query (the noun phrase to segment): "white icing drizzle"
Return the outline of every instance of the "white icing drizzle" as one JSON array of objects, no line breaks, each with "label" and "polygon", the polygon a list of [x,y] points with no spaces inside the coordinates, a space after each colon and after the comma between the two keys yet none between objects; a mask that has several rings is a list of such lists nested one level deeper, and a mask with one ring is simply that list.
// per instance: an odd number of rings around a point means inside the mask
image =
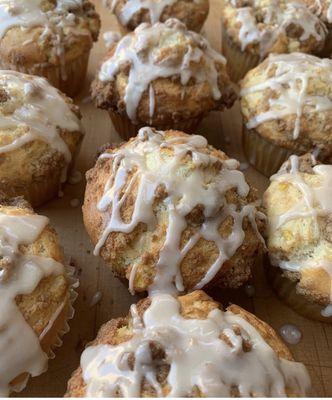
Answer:
[{"label": "white icing drizzle", "polygon": [[[154,24],[160,21],[160,18],[165,8],[174,4],[178,0],[131,0],[126,2],[118,15],[118,17],[122,25],[127,26],[133,17],[136,13],[146,9],[149,13],[150,19],[150,23]],[[112,0],[111,10],[114,12],[115,8],[119,1],[120,0]]]},{"label": "white icing drizzle", "polygon": [[[88,347],[83,353],[81,359],[84,380],[87,385],[86,397],[114,397],[119,389],[122,397],[139,397],[143,378],[155,389],[157,397],[163,397],[162,389],[157,380],[156,372],[158,365],[152,358],[150,342],[158,343],[165,350],[165,362],[171,366],[166,380],[171,390],[166,397],[187,397],[196,386],[205,397],[230,397],[233,386],[238,388],[240,397],[256,396],[261,397],[267,396],[278,397],[286,395],[286,387],[295,393],[305,395],[310,385],[310,380],[304,365],[279,358],[254,327],[240,316],[229,311],[224,312],[216,308],[210,312],[207,318],[199,320],[183,318],[180,313],[180,303],[170,295],[164,294],[152,298],[151,306],[145,311],[142,320],[138,315],[135,305],[130,308],[133,321],[133,338],[116,346],[100,345]],[[133,370],[128,364],[129,354],[134,354],[135,360]],[[244,341],[251,343],[251,351],[244,351],[243,346]],[[222,340],[221,335],[228,338],[229,344]],[[235,333],[235,326],[240,329],[240,334]]]},{"label": "white icing drizzle", "polygon": [[113,44],[118,43],[121,38],[121,36],[119,32],[115,31],[108,31],[103,34],[103,38],[105,43],[106,48],[110,48]]},{"label": "white icing drizzle", "polygon": [[[7,31],[12,28],[18,27],[24,30],[28,30],[38,26],[43,27],[43,30],[36,40],[41,46],[46,39],[52,46],[52,58],[58,60],[63,67],[65,60],[65,45],[64,36],[71,32],[73,36],[91,36],[90,31],[86,28],[81,28],[77,22],[77,17],[84,17],[83,0],[56,0],[54,9],[47,11],[43,11],[42,4],[42,0],[1,0],[0,5],[0,40],[4,37]],[[64,67],[61,72],[63,80],[67,79]],[[31,43],[31,40],[25,43],[27,44]]]},{"label": "white icing drizzle", "polygon": [[328,6],[327,15],[327,19],[328,23],[332,23],[332,3]]},{"label": "white icing drizzle", "polygon": [[[262,82],[252,86],[242,88],[241,93],[242,97],[264,92],[266,90],[272,90],[279,96],[271,96],[268,101],[269,109],[253,117],[246,124],[248,130],[252,129],[266,122],[284,118],[294,114],[296,117],[294,125],[293,136],[294,140],[298,139],[301,132],[301,118],[310,118],[310,114],[332,110],[332,100],[327,96],[308,94],[307,91],[308,85],[311,79],[317,79],[317,76],[325,76],[327,81],[331,80],[332,68],[332,61],[328,59],[322,59],[309,55],[301,53],[291,53],[293,54],[275,55],[270,55],[267,61],[267,67],[266,76],[271,76]],[[274,70],[273,74],[269,73]]]},{"label": "white icing drizzle", "polygon": [[22,98],[21,105],[15,109],[12,113],[7,115],[3,114],[0,117],[0,131],[4,134],[21,127],[25,129],[25,133],[16,137],[11,143],[0,145],[0,155],[17,149],[27,143],[36,140],[41,140],[46,142],[54,149],[64,155],[66,163],[62,176],[65,181],[67,167],[70,162],[72,157],[69,149],[67,145],[60,135],[60,130],[71,131],[81,135],[82,129],[81,124],[77,116],[73,112],[58,91],[53,87],[43,78],[23,74],[13,71],[0,71],[0,87],[15,101],[20,102],[18,92]]},{"label": "white icing drizzle", "polygon": [[[196,285],[196,289],[201,288],[212,280],[226,260],[230,259],[241,245],[245,236],[242,226],[243,220],[246,216],[259,236],[255,218],[262,218],[254,204],[247,204],[238,210],[235,204],[227,203],[225,193],[233,187],[243,199],[249,194],[249,187],[242,172],[237,170],[239,163],[235,160],[223,161],[200,151],[208,145],[206,139],[200,136],[189,136],[166,139],[163,132],[154,131],[149,128],[142,128],[134,141],[112,153],[105,153],[100,157],[112,159],[112,171],[104,190],[104,194],[98,204],[98,211],[109,213],[109,219],[93,253],[97,256],[111,232],[131,232],[140,223],[145,223],[151,230],[156,222],[153,207],[156,189],[162,184],[168,194],[162,205],[167,208],[168,220],[165,242],[159,254],[159,259],[156,266],[156,276],[150,292],[174,292],[174,283],[178,291],[184,290],[179,266],[192,247],[202,238],[215,244],[219,250],[219,255],[203,279]],[[182,233],[187,226],[186,217],[197,205],[203,205],[205,221],[185,245],[180,247]],[[138,182],[138,190],[131,221],[127,224],[122,220],[120,210],[134,184]],[[180,171],[181,159],[190,153],[195,166],[192,172],[183,176]],[[233,219],[232,233],[224,239],[217,231],[220,225],[230,215]],[[216,177],[210,182],[208,176],[204,174],[204,168],[222,163],[222,167]],[[167,157],[161,152],[164,147],[173,149],[174,155]],[[134,264],[131,272],[130,285],[131,292],[136,269]],[[153,165],[149,164],[153,153]],[[131,171],[135,172],[129,177]]]},{"label": "white icing drizzle", "polygon": [[[251,6],[247,7],[238,7],[236,3],[231,2],[232,6],[236,8],[236,18],[241,24],[239,35],[242,51],[249,45],[254,44],[259,44],[260,55],[262,59],[270,52],[278,38],[282,35],[287,35],[287,31],[288,27],[293,25],[298,26],[304,30],[298,40],[300,43],[305,41],[312,37],[318,41],[324,41],[327,33],[327,29],[323,22],[302,3],[295,1],[288,1],[272,0],[262,5],[260,0],[253,0]],[[262,20],[255,17],[258,9]]]},{"label": "white icing drizzle", "polygon": [[0,337],[0,352],[1,356],[0,369],[0,396],[7,396],[10,390],[10,382],[21,373],[28,373],[32,376],[36,376],[44,372],[47,366],[47,355],[42,351],[39,340],[35,333],[25,320],[16,304],[15,299],[18,295],[31,294],[43,278],[53,274],[57,275],[64,273],[64,266],[52,259],[38,256],[23,254],[20,249],[20,245],[27,245],[33,243],[39,236],[48,223],[48,218],[37,215],[11,215],[0,212],[0,252],[1,260],[0,289],[0,324],[1,328]]},{"label": "white icing drizzle", "polygon": [[[301,200],[297,201],[295,205],[285,213],[269,218],[269,235],[281,228],[290,221],[298,219],[309,218],[314,222],[315,226],[316,236],[320,236],[319,218],[326,217],[332,214],[332,165],[327,165],[319,164],[313,166],[312,173],[319,178],[319,183],[309,186],[305,180],[302,173],[298,170],[299,159],[296,155],[290,157],[291,168],[289,172],[283,167],[278,173],[271,177],[271,181],[282,183],[285,182],[297,188],[301,194]],[[331,303],[322,311],[322,315],[327,317],[332,316],[332,261],[325,258],[318,258],[313,256],[309,253],[304,255],[302,259],[279,260],[274,256],[270,258],[273,264],[290,271],[300,271],[306,269],[322,268],[328,273],[331,283]]]},{"label": "white icing drizzle", "polygon": [[[144,92],[150,88],[153,81],[159,78],[179,77],[183,86],[187,85],[190,80],[194,79],[198,82],[208,82],[210,86],[212,95],[216,101],[222,96],[218,86],[218,72],[216,68],[217,62],[225,65],[226,61],[223,56],[212,49],[207,40],[202,36],[194,32],[186,30],[185,25],[174,19],[170,19],[163,23],[157,23],[152,26],[148,24],[141,24],[134,32],[123,37],[117,45],[114,54],[102,64],[99,74],[100,81],[112,81],[123,67],[129,65],[130,71],[124,97],[128,117],[135,122],[137,108]],[[183,53],[179,53],[176,47],[180,41],[184,48]],[[162,54],[169,54],[166,58]]]}]

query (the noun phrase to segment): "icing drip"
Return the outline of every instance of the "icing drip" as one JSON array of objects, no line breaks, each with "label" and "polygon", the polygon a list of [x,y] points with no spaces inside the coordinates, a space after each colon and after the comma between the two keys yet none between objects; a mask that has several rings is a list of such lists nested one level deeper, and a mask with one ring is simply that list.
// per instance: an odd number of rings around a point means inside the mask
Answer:
[{"label": "icing drip", "polygon": [[69,131],[82,132],[82,127],[78,118],[71,110],[69,106],[59,92],[48,83],[45,79],[38,77],[26,75],[13,71],[0,71],[0,87],[8,96],[19,101],[18,92],[22,97],[22,104],[18,107],[10,114],[2,114],[0,117],[0,130],[3,134],[7,132],[12,132],[19,128],[23,128],[25,133],[20,136],[16,136],[12,142],[7,144],[0,144],[0,155],[17,149],[27,143],[36,140],[41,140],[46,142],[54,149],[63,155],[67,164],[63,172],[63,181],[66,177],[66,169],[72,158],[70,151],[67,145],[60,135],[60,129]]},{"label": "icing drip", "polygon": [[[38,26],[43,27],[42,33],[38,36],[37,41],[41,46],[47,39],[52,46],[52,57],[60,60],[61,65],[65,63],[64,56],[65,50],[63,38],[65,32],[70,32],[75,36],[90,35],[90,32],[86,29],[78,27],[76,20],[78,16],[83,16],[84,13],[82,0],[57,0],[54,9],[47,11],[43,11],[42,4],[42,0],[2,0],[0,3],[0,40],[4,37],[7,31],[12,28],[19,27],[26,30],[31,29]],[[62,68],[62,79],[66,79],[64,68]]]},{"label": "icing drip", "polygon": [[[148,90],[154,80],[161,78],[179,77],[182,85],[187,85],[191,79],[195,79],[198,83],[208,82],[214,99],[217,100],[221,98],[221,93],[218,86],[218,72],[215,64],[226,64],[225,58],[212,49],[207,40],[195,32],[187,31],[184,25],[175,19],[168,19],[165,24],[159,23],[154,25],[142,24],[131,34],[124,36],[116,46],[114,54],[102,64],[99,74],[100,81],[112,81],[125,66],[130,66],[129,75],[124,97],[128,117],[135,122],[137,108],[144,92]],[[180,43],[184,47],[183,51],[178,49]]]},{"label": "icing drip", "polygon": [[[188,319],[181,316],[179,302],[167,293],[152,298],[151,306],[145,311],[142,320],[138,315],[135,305],[130,308],[133,321],[133,338],[116,346],[102,345],[88,347],[82,354],[81,363],[83,378],[87,385],[86,396],[93,397],[113,397],[120,392],[123,397],[139,397],[143,378],[151,385],[159,397],[165,396],[157,379],[157,369],[159,365],[152,357],[150,342],[158,343],[165,352],[165,361],[170,367],[167,380],[170,390],[167,397],[187,397],[196,386],[205,397],[230,397],[234,386],[239,390],[239,396],[245,397],[254,396],[262,397],[267,396],[278,397],[286,395],[286,388],[304,396],[309,387],[310,380],[305,368],[302,364],[278,358],[273,350],[262,338],[255,328],[240,316],[229,311],[223,312],[217,308],[211,311],[206,319]],[[130,368],[128,361],[130,355],[135,355],[134,367]],[[251,346],[250,351],[244,351],[244,345],[249,342]],[[240,330],[240,334],[234,330],[236,325]],[[226,336],[227,342],[221,339]]]},{"label": "icing drip", "polygon": [[[302,199],[297,201],[294,207],[282,214],[275,217],[269,218],[269,234],[281,228],[290,221],[298,219],[309,218],[314,224],[315,236],[320,237],[320,230],[319,219],[332,215],[332,206],[331,202],[332,194],[332,165],[325,165],[321,164],[313,166],[312,173],[319,178],[319,182],[314,185],[309,186],[303,176],[299,171],[298,167],[299,159],[294,155],[290,157],[291,168],[289,172],[283,168],[275,175],[271,177],[271,181],[275,181],[281,183],[286,183],[291,185],[298,189],[301,194]],[[329,275],[331,282],[331,302],[322,312],[322,316],[332,316],[332,261],[321,256],[317,259],[314,254],[305,254],[303,259],[281,260],[274,257],[271,259],[272,263],[284,269],[292,271],[298,271],[308,269],[323,268]]]},{"label": "icing drip", "polygon": [[[219,255],[203,279],[197,284],[196,288],[201,288],[213,279],[225,261],[232,257],[243,241],[245,235],[242,227],[243,219],[247,217],[259,236],[255,219],[263,217],[257,211],[254,204],[246,204],[239,211],[235,204],[228,204],[224,196],[227,191],[234,188],[241,197],[245,198],[249,192],[249,187],[242,172],[237,170],[238,162],[234,160],[222,161],[215,157],[203,153],[200,149],[207,146],[207,140],[200,136],[177,137],[167,140],[162,132],[155,132],[148,128],[144,128],[139,131],[137,138],[127,146],[122,147],[113,153],[105,153],[100,157],[112,159],[112,172],[104,190],[104,194],[98,204],[99,212],[110,212],[109,219],[93,253],[97,255],[111,232],[119,232],[128,233],[133,231],[139,223],[144,223],[152,230],[156,222],[153,210],[157,187],[164,186],[168,196],[162,203],[167,209],[168,223],[164,245],[160,251],[156,269],[156,278],[149,292],[174,292],[175,288],[179,291],[184,290],[179,266],[186,255],[201,238],[215,243],[219,250]],[[187,227],[186,216],[198,205],[204,206],[205,222],[181,249],[180,245],[182,233]],[[121,208],[135,184],[139,184],[131,222],[125,223],[121,217]],[[232,232],[227,238],[223,238],[218,231],[220,224],[230,215],[233,220]],[[190,153],[195,167],[184,177],[181,173],[181,160]],[[219,166],[222,162],[222,167],[210,183],[209,176],[204,174],[204,169],[212,165]],[[172,149],[174,154],[167,158],[161,150],[166,147]],[[136,268],[134,264],[130,279],[130,287],[132,292]]]},{"label": "icing drip", "polygon": [[64,267],[53,259],[21,253],[20,246],[33,243],[39,236],[48,223],[48,218],[36,215],[11,215],[0,212],[0,254],[1,258],[0,269],[0,324],[1,328],[0,343],[1,362],[0,367],[0,396],[8,396],[10,388],[10,382],[21,373],[28,373],[33,376],[41,374],[47,368],[47,355],[42,351],[38,337],[27,323],[16,304],[15,298],[20,295],[32,293],[42,279],[52,274],[64,274]]},{"label": "icing drip", "polygon": [[[302,115],[309,119],[311,114],[319,112],[324,112],[332,109],[332,100],[327,96],[308,94],[307,90],[310,79],[317,79],[317,76],[326,76],[327,81],[331,79],[332,67],[332,61],[328,59],[320,59],[313,56],[300,53],[294,53],[285,55],[270,55],[268,59],[268,64],[265,76],[271,76],[262,82],[250,87],[244,87],[241,91],[241,97],[263,92],[266,90],[272,90],[279,96],[270,96],[268,101],[269,109],[249,119],[246,125],[249,130],[254,128],[266,122],[280,119],[294,114],[296,116],[294,125],[293,136],[294,140],[298,139],[301,132],[301,121]],[[274,71],[272,77],[270,72]]]},{"label": "icing drip", "polygon": [[[239,35],[242,51],[245,50],[248,45],[259,44],[260,55],[262,59],[272,50],[274,45],[280,36],[288,36],[287,32],[289,27],[294,25],[302,28],[302,34],[298,39],[300,43],[305,41],[312,37],[318,41],[325,40],[327,30],[325,26],[315,14],[310,11],[306,6],[296,1],[284,2],[279,0],[269,1],[267,6],[262,5],[260,1],[254,0],[252,6],[246,7],[238,7],[237,2],[231,2],[231,6],[236,7],[236,18],[241,24]],[[259,11],[259,17],[257,20],[257,14]]]},{"label": "icing drip", "polygon": [[327,13],[327,19],[328,23],[332,23],[332,3],[331,3],[328,8]]},{"label": "icing drip", "polygon": [[[160,18],[165,8],[174,4],[178,0],[130,0],[125,3],[118,16],[120,21],[122,25],[127,26],[133,17],[136,13],[146,9],[149,13],[150,19],[150,23],[154,24],[160,21]],[[112,0],[111,10],[114,11],[115,8],[119,1],[120,0]]]}]

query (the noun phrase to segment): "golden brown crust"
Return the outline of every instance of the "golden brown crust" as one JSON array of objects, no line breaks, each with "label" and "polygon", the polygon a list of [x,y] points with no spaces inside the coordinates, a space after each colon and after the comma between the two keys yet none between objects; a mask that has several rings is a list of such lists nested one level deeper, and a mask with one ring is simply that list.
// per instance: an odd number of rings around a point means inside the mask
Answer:
[{"label": "golden brown crust", "polygon": [[[271,327],[250,313],[236,305],[232,305],[226,309],[233,313],[237,314],[247,321],[255,328],[270,347],[274,350],[278,357],[293,361],[293,358],[288,349]],[[191,319],[205,319],[213,309],[220,308],[219,304],[211,299],[207,294],[202,291],[195,291],[187,295],[178,297],[181,307],[181,315],[186,318]],[[126,317],[115,319],[108,322],[101,327],[96,338],[90,345],[106,344],[115,345],[129,340],[133,336],[131,315]],[[82,375],[82,371],[80,366],[73,374],[68,383],[67,391],[64,397],[84,397],[86,388]],[[164,359],[164,363],[157,373],[158,380],[161,384],[164,396],[170,391],[167,382],[168,366]],[[150,304],[150,299],[146,298],[137,303],[137,311],[141,317]],[[145,384],[142,388],[141,393],[141,397],[155,397],[156,395],[150,386]],[[159,348],[155,348],[154,356],[162,359],[164,352]],[[202,395],[197,389],[188,397],[201,397]],[[238,395],[236,391],[232,391],[235,398]]]},{"label": "golden brown crust", "polygon": [[[75,7],[58,14],[65,18],[68,12],[75,14],[75,18],[71,26],[64,24],[64,28],[56,28],[62,30],[58,37],[61,38],[61,46],[64,52],[60,55],[56,50],[59,44],[53,35],[43,37],[45,26],[37,26],[22,30],[20,26],[14,26],[7,30],[0,41],[0,53],[1,61],[6,65],[12,64],[16,70],[24,69],[25,70],[33,68],[34,65],[60,65],[60,63],[67,63],[78,58],[83,54],[89,51],[92,46],[93,42],[97,40],[100,26],[100,19],[95,10],[94,5],[87,0],[83,0],[82,5],[82,12]],[[41,1],[41,11],[52,13],[58,1],[46,0]]]},{"label": "golden brown crust", "polygon": [[[152,118],[150,114],[150,102],[149,87],[144,92],[141,97],[137,108],[135,124],[143,126],[147,125],[162,129],[168,128],[179,122],[205,116],[209,112],[213,110],[222,110],[231,107],[236,99],[236,95],[231,85],[224,63],[216,60],[214,64],[217,71],[217,82],[221,97],[216,100],[213,96],[210,84],[207,80],[199,82],[192,77],[187,84],[183,85],[178,75],[165,78],[160,77],[153,80],[150,85],[153,89],[154,95],[154,112]],[[124,64],[119,69],[114,80],[100,80],[98,75],[92,84],[91,93],[97,107],[114,111],[122,116],[128,117],[126,109],[126,103],[124,99],[130,71],[130,65]],[[175,62],[176,66],[184,56],[189,40],[194,49],[198,44],[187,37],[187,33],[179,30],[169,41],[170,46],[165,39],[162,47],[155,48],[158,53],[158,64],[168,66]],[[109,49],[102,63],[110,59],[115,54],[116,44]],[[208,70],[211,68],[202,56],[200,66]],[[139,32],[132,32],[127,35],[139,35]],[[195,71],[196,65],[191,65],[190,67]]]},{"label": "golden brown crust", "polygon": [[[198,1],[188,0],[177,0],[174,4],[165,6],[159,20],[163,22],[170,18],[176,18],[185,24],[189,30],[192,30],[198,32],[200,31],[207,17],[209,10],[209,0],[202,0]],[[126,26],[127,29],[133,30],[142,23],[146,22],[151,24],[151,20],[149,10],[142,8],[133,15]],[[116,5],[113,11],[116,16],[119,23],[121,24],[121,18],[120,16],[124,6],[128,3],[128,0],[119,0]],[[106,4],[110,9],[112,3],[110,0],[107,0]]]},{"label": "golden brown crust", "polygon": [[[332,262],[332,228],[332,219],[331,214],[317,218],[318,224],[317,226],[314,218],[298,218],[288,221],[276,230],[268,230],[267,244],[270,257],[274,260],[273,264],[278,265],[278,260],[298,262],[299,266],[307,259],[315,263],[313,267],[301,268],[297,271],[283,270],[283,276],[297,283],[296,291],[304,296],[307,301],[319,304],[323,307],[331,303],[331,290],[332,280],[330,275],[322,263],[323,261]],[[264,195],[263,200],[268,220],[285,213],[302,200],[303,194],[292,183],[272,181]],[[310,154],[299,157],[299,171],[304,182],[310,187],[315,187],[320,183],[320,177],[311,169],[315,164]],[[289,170],[291,164],[287,162],[283,166]]]},{"label": "golden brown crust", "polygon": [[[276,112],[274,118],[261,123],[257,126],[248,130],[256,133],[273,144],[282,147],[300,155],[310,151],[316,148],[320,149],[319,158],[329,163],[332,155],[332,114],[330,108],[316,110],[301,104],[300,133],[296,139],[294,133],[297,115],[291,111],[280,118]],[[275,77],[277,68],[276,58],[270,57],[248,73],[241,82],[241,109],[244,125],[267,112],[275,112],[275,108],[271,108],[271,101],[280,98],[283,108],[287,108],[287,103],[282,96],[283,90],[287,89],[287,83],[286,86],[271,88],[272,83],[263,90],[254,90],[250,92],[251,88],[264,84]],[[305,91],[307,97],[326,99],[327,103],[332,101],[332,82],[331,78],[332,64],[328,60],[324,60],[325,64],[318,58],[311,56],[304,56],[312,61],[308,62],[310,73]],[[299,76],[297,91],[292,93],[293,98],[298,97],[302,82]],[[294,63],[293,77],[295,82],[295,77],[301,74]],[[284,63],[292,64],[291,56],[284,56]]]},{"label": "golden brown crust", "polygon": [[[292,3],[299,5],[300,1],[279,0],[275,1],[269,0],[223,0],[222,13],[223,26],[227,33],[228,39],[244,52],[251,54],[265,56],[272,53],[283,53],[302,52],[312,54],[318,54],[322,50],[325,43],[326,33],[326,27],[312,11],[302,3],[302,9],[300,18],[298,11],[288,9]],[[249,14],[252,19],[247,28],[249,33],[248,36],[257,37],[256,32],[263,32],[268,31],[268,33],[259,39],[254,39],[251,41],[242,39],[241,29],[243,25],[242,19],[239,15],[239,9],[248,9],[245,19],[248,19],[247,14]],[[310,31],[309,35],[303,35],[304,30],[302,24],[306,22],[310,18],[318,34],[316,38]],[[278,8],[275,12],[271,12],[272,4]],[[283,23],[285,23],[284,29],[280,29]]]},{"label": "golden brown crust", "polygon": [[[166,193],[160,186],[156,191],[156,197],[153,208],[157,221],[155,228],[149,228],[141,222],[128,234],[112,232],[101,249],[101,256],[110,264],[113,271],[119,277],[129,279],[130,272],[134,262],[137,267],[134,283],[134,289],[138,291],[145,291],[154,280],[156,263],[159,257],[159,252],[163,245],[168,224],[168,216],[163,203]],[[249,278],[251,267],[254,263],[257,256],[262,250],[262,244],[248,219],[244,217],[243,228],[245,236],[242,244],[231,258],[225,262],[211,283],[221,287],[238,287]],[[97,208],[97,204],[104,192],[105,184],[110,176],[112,165],[112,159],[99,159],[91,170],[87,172],[87,184],[83,209],[84,223],[93,243],[96,244],[100,238],[109,217],[108,213],[100,212]],[[219,250],[214,242],[209,242],[202,238],[197,243],[187,254],[180,265],[185,289],[188,290],[200,282],[219,254]],[[203,208],[199,204],[186,217],[188,226],[182,234],[181,243],[181,248],[199,228],[204,221]],[[241,198],[233,188],[226,193],[227,202],[241,207],[256,200],[256,195],[253,189],[249,192],[247,198]],[[132,189],[121,210],[123,219],[128,223],[130,221],[137,193],[137,184]],[[233,222],[232,217],[227,217],[220,225],[219,232],[227,237],[232,230]],[[200,150],[223,161],[229,158],[224,153],[209,146]],[[179,169],[192,170],[196,168],[189,154],[181,163]],[[165,138],[180,137],[188,137],[184,133],[176,131],[166,131]],[[220,171],[215,167],[209,167],[209,173],[215,177]],[[173,154],[171,149],[163,148],[162,153],[169,156]],[[259,231],[263,229],[264,222],[256,220]],[[120,147],[131,146],[133,139]],[[106,151],[111,153],[117,150],[113,148]]]}]

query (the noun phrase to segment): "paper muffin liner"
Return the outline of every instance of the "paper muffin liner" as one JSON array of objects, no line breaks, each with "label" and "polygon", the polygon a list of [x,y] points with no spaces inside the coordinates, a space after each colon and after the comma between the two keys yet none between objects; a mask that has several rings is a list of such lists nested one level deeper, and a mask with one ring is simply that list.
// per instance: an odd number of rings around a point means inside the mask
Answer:
[{"label": "paper muffin liner", "polygon": [[[133,124],[129,118],[122,116],[115,112],[109,110],[109,114],[112,121],[114,127],[117,132],[122,139],[127,140],[137,135],[139,129],[145,126],[150,126],[147,124],[143,124],[137,125]],[[178,130],[182,131],[186,133],[195,133],[198,126],[202,119],[202,116],[197,117],[186,120],[175,122],[171,125],[164,125],[152,126],[158,130],[170,130],[168,129]]]},{"label": "paper muffin liner", "polygon": [[[54,351],[63,344],[62,337],[70,331],[69,321],[73,318],[75,311],[73,305],[74,302],[78,296],[77,289],[79,286],[79,281],[77,277],[75,277],[75,268],[69,265],[65,265],[65,273],[68,280],[69,287],[68,294],[65,300],[58,308],[46,327],[39,337],[40,342],[45,338],[48,333],[54,330],[52,333],[52,342],[47,352],[48,359],[54,359],[55,355]],[[29,373],[25,373],[14,379],[18,382],[11,386],[11,390],[15,392],[21,392],[26,386],[30,378]],[[47,366],[44,372],[48,369],[48,364]]]},{"label": "paper muffin liner", "polygon": [[325,317],[321,314],[325,307],[319,304],[311,302],[303,295],[297,292],[296,287],[297,283],[296,281],[292,281],[283,275],[283,269],[271,265],[268,260],[268,272],[269,280],[273,288],[280,299],[291,308],[296,312],[304,317],[317,321],[328,323],[332,323],[332,317]]},{"label": "paper muffin liner", "polygon": [[232,40],[228,35],[226,29],[222,28],[222,51],[224,55],[227,60],[227,65],[226,65],[229,77],[233,82],[237,82],[241,80],[246,74],[250,70],[254,68],[259,64],[261,60],[259,55],[253,55],[245,51],[242,51]]},{"label": "paper muffin liner", "polygon": [[83,87],[86,75],[90,51],[88,51],[74,60],[67,62],[63,65],[62,64],[56,65],[42,64],[34,65],[31,67],[4,62],[2,59],[0,62],[0,69],[15,70],[23,73],[45,77],[54,86],[69,96],[72,97],[77,94]]},{"label": "paper muffin liner", "polygon": [[256,169],[267,177],[271,176],[278,171],[280,167],[293,153],[289,150],[273,144],[265,139],[253,130],[248,130],[243,124],[243,146],[245,155],[249,163]]}]

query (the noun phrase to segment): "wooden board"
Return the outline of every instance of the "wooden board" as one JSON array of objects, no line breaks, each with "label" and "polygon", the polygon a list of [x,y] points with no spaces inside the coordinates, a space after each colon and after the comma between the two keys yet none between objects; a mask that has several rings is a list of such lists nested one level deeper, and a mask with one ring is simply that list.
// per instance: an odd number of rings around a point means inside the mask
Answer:
[{"label": "wooden board", "polygon": [[[48,372],[37,378],[31,379],[27,388],[19,395],[26,396],[57,396],[62,397],[66,389],[67,380],[79,364],[80,355],[86,343],[94,338],[101,324],[112,318],[127,314],[130,304],[138,300],[129,294],[127,288],[113,276],[102,260],[92,255],[92,246],[83,226],[81,208],[85,183],[83,181],[76,185],[67,185],[64,190],[64,197],[50,202],[38,211],[49,216],[58,232],[68,260],[72,260],[80,271],[80,281],[79,296],[75,304],[76,314],[70,324],[71,330],[64,338],[64,344],[57,352],[56,358],[50,361]],[[219,293],[213,293],[218,299],[229,300],[239,304],[270,324],[277,330],[286,323],[292,323],[299,327],[303,334],[303,339],[299,344],[290,347],[296,359],[306,364],[311,375],[313,386],[313,395],[318,397],[332,396],[332,326],[307,320],[297,315],[279,301],[268,286],[261,263],[255,272],[254,282],[256,293],[254,298],[248,298],[242,290],[228,294],[226,299]],[[94,46],[90,60],[88,75],[83,92],[76,100],[81,106],[86,133],[81,152],[77,162],[77,169],[83,173],[93,165],[97,149],[107,142],[116,142],[120,139],[113,128],[106,112],[95,109],[87,97],[89,93],[89,87],[105,49],[101,34],[99,42]],[[215,112],[203,121],[198,132],[204,133],[212,144],[223,150],[229,155],[245,162],[241,148],[241,124],[238,103],[232,109],[224,113]],[[221,50],[221,33],[220,0],[210,0],[211,10],[203,31],[216,49]],[[95,0],[96,7],[102,18],[102,32],[117,29],[115,19],[102,4],[101,0]],[[250,167],[245,172],[249,181],[255,185],[261,193],[266,188],[268,181]],[[102,295],[101,301],[96,306],[90,306],[95,293],[100,291]],[[79,199],[80,205],[75,208],[70,205],[71,199]]]}]

